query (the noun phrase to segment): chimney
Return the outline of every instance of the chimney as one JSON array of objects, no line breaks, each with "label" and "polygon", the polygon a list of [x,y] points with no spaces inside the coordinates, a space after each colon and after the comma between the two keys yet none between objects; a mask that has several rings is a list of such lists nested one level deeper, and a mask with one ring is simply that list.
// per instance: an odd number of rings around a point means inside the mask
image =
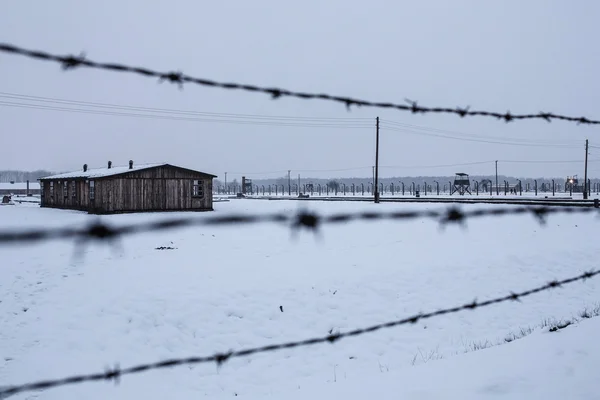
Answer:
[{"label": "chimney", "polygon": [[111,169],[112,165],[112,161],[108,161],[108,169]]},{"label": "chimney", "polygon": [[133,169],[133,160],[129,160],[129,169]]},{"label": "chimney", "polygon": [[88,168],[87,164],[84,164],[83,167],[83,172],[87,172],[87,168]]}]

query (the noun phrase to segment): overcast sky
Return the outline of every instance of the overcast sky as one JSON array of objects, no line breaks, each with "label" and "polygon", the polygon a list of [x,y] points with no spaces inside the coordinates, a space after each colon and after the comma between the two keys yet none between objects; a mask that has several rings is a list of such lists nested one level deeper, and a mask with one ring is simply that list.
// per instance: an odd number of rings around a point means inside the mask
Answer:
[{"label": "overcast sky", "polygon": [[[498,2],[474,0],[401,1],[313,0],[296,1],[266,0],[245,1],[153,0],[54,1],[3,0],[0,16],[0,42],[62,54],[85,52],[91,60],[123,63],[165,71],[178,70],[197,77],[349,96],[377,101],[403,102],[407,98],[429,106],[465,106],[492,111],[522,113],[545,111],[600,119],[600,54],[598,50],[600,1],[509,0]],[[562,122],[524,121],[507,124],[490,118],[425,115],[369,108],[347,110],[342,104],[286,98],[274,101],[265,95],[187,85],[182,88],[135,75],[85,69],[63,72],[57,64],[0,53],[0,169],[47,169],[59,171],[105,166],[108,159],[121,166],[131,159],[137,162],[166,162],[212,173],[222,178],[226,170],[230,180],[244,173],[253,178],[281,176],[289,169],[306,177],[369,176],[374,163],[375,117],[381,117],[381,175],[441,175],[462,171],[473,174],[494,173],[494,163],[431,168],[435,166],[499,160],[499,173],[529,177],[583,175],[584,139],[600,147],[599,128]],[[172,110],[161,113],[146,110],[85,105],[80,102]],[[591,177],[600,176],[600,162],[590,162]],[[600,149],[591,148],[590,159],[600,160]],[[45,97],[38,102],[30,96]]]}]

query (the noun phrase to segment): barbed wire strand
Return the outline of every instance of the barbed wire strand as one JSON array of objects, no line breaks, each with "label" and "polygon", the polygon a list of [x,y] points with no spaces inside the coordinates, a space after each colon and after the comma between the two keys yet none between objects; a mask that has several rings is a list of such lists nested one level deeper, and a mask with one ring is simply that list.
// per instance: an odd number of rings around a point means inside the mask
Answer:
[{"label": "barbed wire strand", "polygon": [[22,392],[45,389],[86,382],[106,380],[114,380],[117,384],[120,378],[125,375],[137,374],[153,370],[169,368],[176,366],[209,363],[215,363],[219,366],[233,358],[242,358],[261,353],[266,353],[301,347],[305,347],[325,343],[334,343],[344,338],[355,337],[398,326],[417,323],[422,320],[459,312],[467,310],[472,310],[510,301],[518,301],[522,298],[541,292],[558,288],[565,285],[595,277],[600,274],[600,270],[591,270],[580,275],[562,280],[553,280],[541,286],[517,293],[511,292],[507,295],[480,302],[474,301],[466,304],[424,313],[419,313],[403,319],[382,323],[341,333],[301,340],[250,348],[203,356],[170,359],[121,369],[117,366],[102,373],[83,375],[76,375],[61,379],[41,381],[0,389],[0,398]]},{"label": "barbed wire strand", "polygon": [[464,224],[468,219],[486,217],[530,214],[537,218],[540,223],[544,223],[546,215],[555,214],[583,214],[596,213],[600,215],[600,210],[591,206],[579,207],[520,206],[518,207],[486,208],[464,211],[456,207],[437,210],[374,212],[340,213],[321,216],[313,212],[257,214],[252,215],[234,214],[219,216],[178,218],[116,226],[110,226],[103,222],[96,222],[86,227],[75,228],[71,227],[66,227],[28,230],[19,232],[11,230],[0,231],[0,245],[12,243],[33,243],[57,239],[100,240],[109,240],[128,235],[198,226],[245,225],[251,225],[264,223],[289,224],[293,230],[297,230],[305,228],[316,233],[321,226],[327,224],[337,224],[361,221],[377,221],[386,220],[399,222],[420,219],[430,219],[438,222],[443,226],[453,223]]},{"label": "barbed wire strand", "polygon": [[470,116],[478,116],[491,117],[509,122],[517,120],[534,119],[542,119],[548,122],[559,120],[584,124],[600,124],[600,120],[593,120],[586,117],[574,117],[545,112],[540,112],[536,114],[513,114],[509,111],[504,113],[485,111],[472,111],[469,106],[462,108],[431,107],[421,106],[415,101],[405,99],[407,104],[399,104],[387,102],[375,102],[348,97],[319,93],[298,92],[280,88],[272,88],[246,84],[217,81],[189,76],[179,72],[161,72],[141,67],[134,67],[122,64],[97,62],[87,59],[84,53],[78,56],[72,55],[63,56],[41,51],[22,48],[6,43],[0,43],[0,52],[20,55],[35,59],[56,62],[62,65],[63,70],[69,70],[79,67],[86,67],[95,69],[138,74],[143,76],[157,78],[161,81],[166,81],[176,84],[181,88],[184,83],[193,83],[198,85],[230,90],[240,90],[268,94],[274,99],[285,97],[290,97],[308,100],[317,99],[336,102],[345,104],[348,109],[352,106],[360,106],[387,109],[393,109],[412,112],[413,114],[422,113],[439,113],[454,114],[461,117]]}]

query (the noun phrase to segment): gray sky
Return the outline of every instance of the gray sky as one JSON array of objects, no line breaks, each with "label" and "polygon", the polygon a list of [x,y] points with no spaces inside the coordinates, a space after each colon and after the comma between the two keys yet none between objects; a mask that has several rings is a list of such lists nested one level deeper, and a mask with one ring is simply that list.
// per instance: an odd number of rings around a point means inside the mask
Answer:
[{"label": "gray sky", "polygon": [[[138,65],[165,71],[178,70],[197,77],[351,96],[368,100],[402,102],[407,98],[428,106],[464,106],[493,111],[523,113],[546,111],[599,119],[600,89],[600,52],[596,51],[600,5],[597,1],[507,0],[500,2],[470,0],[405,1],[307,0],[296,3],[278,0],[232,1],[154,0],[53,1],[4,0],[0,17],[0,41],[61,54],[85,52],[90,59]],[[280,176],[289,169],[306,177],[345,176],[370,176],[374,158],[375,117],[401,124],[382,123],[380,165],[382,175],[440,175],[462,171],[474,174],[494,173],[494,163],[438,168],[417,167],[494,160],[564,161],[581,159],[580,163],[500,163],[500,174],[538,177],[583,174],[584,139],[599,147],[598,128],[561,122],[525,121],[508,124],[488,118],[467,118],[362,108],[348,112],[341,104],[285,98],[275,101],[264,95],[186,85],[183,89],[140,76],[85,69],[63,72],[58,65],[0,53],[0,133],[0,169],[48,169],[60,171],[79,169],[84,162],[94,168],[113,163],[167,162],[224,176],[226,170],[230,180],[244,173],[253,178]],[[143,118],[149,112],[113,109],[110,115],[28,108],[21,105],[108,111],[104,109],[10,97],[6,93],[78,101],[213,113],[301,117],[309,119],[253,119],[230,116],[184,115],[164,112],[165,118]],[[521,144],[517,146],[435,137],[430,134]],[[205,119],[276,123],[272,125],[213,123]],[[600,176],[600,162],[590,163],[591,177]],[[591,148],[590,159],[600,159],[600,149]],[[340,125],[344,127],[305,127],[311,124]],[[126,117],[111,115],[123,112],[136,115]],[[306,170],[339,170],[366,167],[347,171],[310,171]],[[342,118],[324,122],[314,118]]]}]

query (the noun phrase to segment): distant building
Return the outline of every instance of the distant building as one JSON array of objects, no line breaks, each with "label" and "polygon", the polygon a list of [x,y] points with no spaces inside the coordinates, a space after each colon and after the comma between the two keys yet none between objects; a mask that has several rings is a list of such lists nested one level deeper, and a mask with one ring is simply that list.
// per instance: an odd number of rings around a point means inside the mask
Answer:
[{"label": "distant building", "polygon": [[49,176],[39,179],[41,190],[41,207],[47,207],[88,211],[92,214],[103,214],[129,212],[167,211],[213,211],[212,184],[215,175],[163,163],[134,165],[132,160],[128,166],[113,166],[110,160],[106,168],[88,169],[86,164],[78,171]]},{"label": "distant building", "polygon": [[40,195],[40,184],[37,182],[0,182],[0,195]]},{"label": "distant building", "polygon": [[574,174],[574,176],[567,177],[565,183],[565,192],[567,191],[571,191],[574,193],[583,193],[584,191],[584,186],[585,182],[579,182],[578,176]]}]

